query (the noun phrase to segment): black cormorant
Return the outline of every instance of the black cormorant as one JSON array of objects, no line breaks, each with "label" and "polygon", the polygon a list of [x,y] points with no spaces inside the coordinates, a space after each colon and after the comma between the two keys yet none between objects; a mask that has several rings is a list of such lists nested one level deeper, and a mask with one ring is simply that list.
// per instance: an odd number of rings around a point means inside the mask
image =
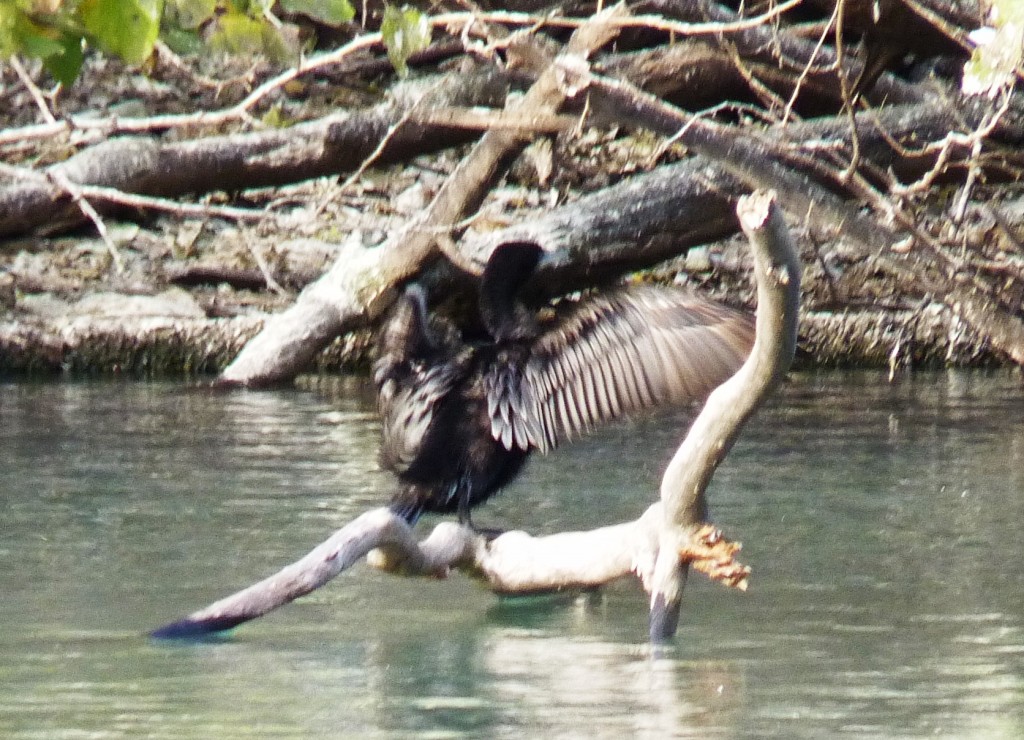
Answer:
[{"label": "black cormorant", "polygon": [[490,340],[476,345],[454,341],[431,326],[424,290],[415,284],[406,290],[383,329],[373,370],[383,428],[381,464],[396,474],[401,484],[389,507],[412,524],[425,512],[458,513],[461,522],[469,523],[469,512],[514,479],[534,448],[544,452],[600,423],[649,408],[701,399],[741,367],[754,341],[752,317],[680,289],[640,285],[624,287],[582,299],[551,326],[542,326],[518,297],[545,252],[536,244],[516,242],[499,245],[484,268],[478,308]]}]

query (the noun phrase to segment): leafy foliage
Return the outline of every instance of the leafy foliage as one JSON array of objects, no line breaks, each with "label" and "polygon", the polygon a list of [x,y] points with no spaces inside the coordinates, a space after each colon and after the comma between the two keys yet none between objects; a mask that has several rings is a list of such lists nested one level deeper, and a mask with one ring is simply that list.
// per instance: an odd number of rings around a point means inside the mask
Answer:
[{"label": "leafy foliage", "polygon": [[[207,49],[237,54],[264,54],[277,61],[297,54],[298,33],[282,33],[283,24],[272,15],[275,0],[0,0],[0,60],[18,53],[40,59],[56,80],[68,86],[77,78],[85,49],[91,46],[120,57],[131,64],[140,64],[149,58],[158,37],[179,53],[192,53]],[[325,25],[338,26],[351,20],[356,14],[350,0],[280,0],[280,9],[286,13],[303,16]]]},{"label": "leafy foliage", "polygon": [[89,44],[121,57],[132,64],[140,64],[149,57],[157,37],[164,8],[164,0],[6,0],[0,7],[0,58],[22,53],[41,59],[47,70],[62,84],[71,84],[77,76],[83,60],[83,48]]},{"label": "leafy foliage", "polygon": [[81,0],[77,14],[88,37],[95,40],[99,47],[105,51],[119,56],[130,64],[139,64],[149,57],[157,37],[163,12],[164,0]]},{"label": "leafy foliage", "polygon": [[83,56],[82,43],[84,34],[79,21],[61,0],[47,2],[43,0],[9,0],[0,5],[0,58],[5,58],[17,53],[24,53],[41,59],[47,69],[57,80],[66,84],[74,80],[81,66]]},{"label": "leafy foliage", "polygon": [[337,26],[352,20],[356,12],[348,0],[281,0],[281,7],[287,13],[300,14],[330,26]]}]

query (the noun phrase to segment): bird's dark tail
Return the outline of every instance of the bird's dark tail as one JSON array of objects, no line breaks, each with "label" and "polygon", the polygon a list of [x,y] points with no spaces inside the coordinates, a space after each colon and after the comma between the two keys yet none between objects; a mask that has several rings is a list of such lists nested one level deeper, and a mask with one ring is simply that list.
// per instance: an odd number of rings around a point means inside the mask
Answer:
[{"label": "bird's dark tail", "polygon": [[410,527],[415,526],[421,516],[425,513],[423,505],[407,496],[399,493],[392,498],[388,506],[389,510],[406,521]]}]

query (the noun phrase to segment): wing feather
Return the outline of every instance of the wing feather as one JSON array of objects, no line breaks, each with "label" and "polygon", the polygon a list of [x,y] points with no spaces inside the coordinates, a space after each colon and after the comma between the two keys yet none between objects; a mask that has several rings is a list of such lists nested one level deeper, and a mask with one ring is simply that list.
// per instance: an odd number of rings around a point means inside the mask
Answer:
[{"label": "wing feather", "polygon": [[754,342],[753,317],[678,289],[653,286],[633,286],[584,300],[559,324],[536,338],[523,375],[519,378],[520,396],[530,400],[514,409],[515,415],[528,414],[524,426],[530,445],[546,451],[607,421],[659,406],[699,400],[734,373],[745,360]]}]

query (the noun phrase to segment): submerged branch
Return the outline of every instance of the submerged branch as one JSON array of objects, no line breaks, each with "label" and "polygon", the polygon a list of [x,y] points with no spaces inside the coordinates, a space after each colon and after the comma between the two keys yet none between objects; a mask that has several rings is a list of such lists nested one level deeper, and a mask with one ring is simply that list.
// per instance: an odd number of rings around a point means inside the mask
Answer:
[{"label": "submerged branch", "polygon": [[[521,531],[510,531],[492,539],[450,521],[439,524],[426,539],[418,542],[408,523],[384,507],[369,511],[347,524],[301,559],[261,581],[149,633],[158,639],[187,639],[226,631],[259,617],[320,587],[365,557],[372,566],[409,576],[444,577],[454,568],[482,581],[497,594],[524,595],[597,587],[631,574],[649,582],[658,547],[658,535],[662,518],[661,504],[654,504],[638,520],[582,532],[566,532],[537,538]],[[733,556],[740,546],[725,539],[714,527],[704,526],[683,543],[678,554],[714,580],[745,590],[749,569],[735,562]]]}]

